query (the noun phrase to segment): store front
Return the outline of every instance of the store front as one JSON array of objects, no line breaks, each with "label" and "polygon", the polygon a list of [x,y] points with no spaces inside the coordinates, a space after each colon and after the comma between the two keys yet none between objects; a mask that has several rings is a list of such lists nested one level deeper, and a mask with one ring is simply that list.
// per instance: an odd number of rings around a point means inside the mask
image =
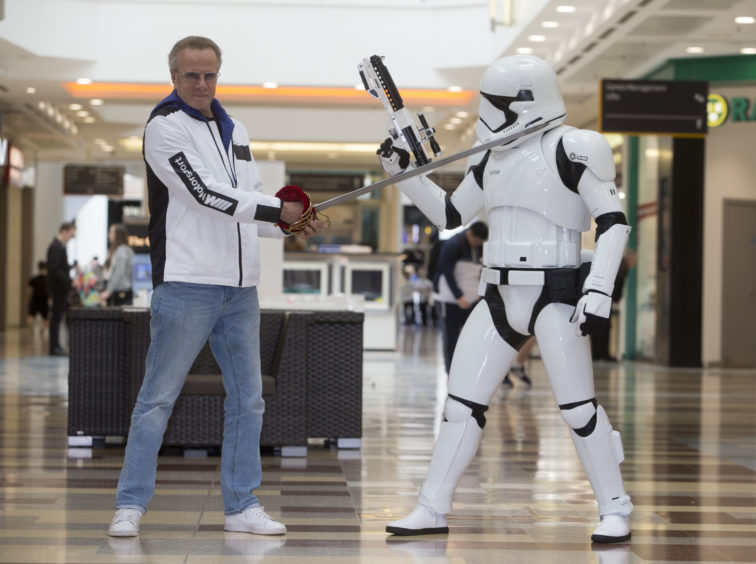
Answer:
[{"label": "store front", "polygon": [[631,223],[635,226],[630,245],[638,248],[638,265],[630,275],[626,332],[627,356],[674,366],[756,366],[756,181],[756,161],[753,157],[753,140],[756,135],[756,56],[731,56],[673,60],[648,78],[668,80],[705,80],[709,82],[709,129],[705,139],[677,138],[666,136],[631,137],[628,141],[628,186]]}]

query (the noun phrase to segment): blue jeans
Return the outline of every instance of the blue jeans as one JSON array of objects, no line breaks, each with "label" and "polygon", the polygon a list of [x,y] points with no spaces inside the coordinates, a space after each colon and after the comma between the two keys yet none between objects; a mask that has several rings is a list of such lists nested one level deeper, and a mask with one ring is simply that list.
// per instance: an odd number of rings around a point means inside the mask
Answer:
[{"label": "blue jeans", "polygon": [[169,417],[190,368],[208,338],[214,356],[221,370],[226,396],[224,404],[225,416],[220,478],[225,514],[238,513],[259,503],[251,491],[260,486],[262,472],[259,445],[264,408],[261,377],[259,345],[260,316],[257,289],[173,282],[163,282],[153,291],[151,307],[151,342],[147,355],[145,376],[132,415],[124,462],[117,489],[116,507],[136,509],[146,513],[147,505],[154,493],[158,454]]}]

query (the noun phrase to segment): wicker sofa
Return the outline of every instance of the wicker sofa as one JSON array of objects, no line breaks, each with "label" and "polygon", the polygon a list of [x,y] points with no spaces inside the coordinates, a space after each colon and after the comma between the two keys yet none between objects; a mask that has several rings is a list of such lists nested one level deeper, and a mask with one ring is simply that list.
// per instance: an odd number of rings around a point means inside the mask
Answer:
[{"label": "wicker sofa", "polygon": [[[339,438],[360,438],[362,433],[361,415],[362,383],[362,338],[363,314],[345,311],[297,311],[263,310],[261,314],[261,362],[266,408],[260,446],[306,446],[308,437]],[[143,377],[149,338],[149,311],[144,308],[74,308],[71,312],[71,348],[69,378],[69,436],[127,436],[131,412]],[[164,437],[164,445],[191,447],[221,446],[223,433],[223,403],[225,396],[219,369],[207,344],[197,357],[175,406]]]}]

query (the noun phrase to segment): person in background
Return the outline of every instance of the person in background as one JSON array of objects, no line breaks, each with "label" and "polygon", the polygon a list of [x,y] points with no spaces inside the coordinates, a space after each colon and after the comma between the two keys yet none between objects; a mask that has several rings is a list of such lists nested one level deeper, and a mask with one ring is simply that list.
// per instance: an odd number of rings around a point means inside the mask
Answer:
[{"label": "person in background", "polygon": [[453,353],[462,328],[472,310],[473,305],[480,299],[477,293],[481,269],[481,249],[488,236],[488,227],[483,221],[477,221],[461,232],[443,242],[439,251],[433,282],[436,293],[435,298],[443,328],[444,356],[446,370],[449,374]]},{"label": "person in background", "polygon": [[96,291],[99,293],[105,290],[106,284],[104,273],[104,269],[100,262],[98,257],[94,256],[89,264],[89,269],[96,278],[97,280],[95,287]]},{"label": "person in background", "polygon": [[110,226],[108,233],[110,248],[105,264],[105,269],[107,281],[105,290],[100,293],[100,299],[111,306],[132,305],[133,301],[132,279],[133,259],[134,254],[128,243],[128,232],[126,226],[121,223],[115,223]]},{"label": "person in background", "polygon": [[198,36],[188,36],[175,43],[167,57],[174,90],[154,108],[145,127],[143,152],[146,165],[150,218],[149,230],[153,285],[150,328],[151,340],[147,355],[144,379],[133,410],[122,470],[116,492],[116,512],[107,532],[110,536],[131,537],[138,535],[140,522],[154,493],[158,455],[167,423],[187,374],[202,347],[208,342],[221,371],[226,392],[224,430],[220,471],[220,487],[225,515],[224,530],[276,536],[286,532],[286,526],[268,515],[253,492],[261,485],[262,471],[259,442],[264,409],[260,361],[260,311],[257,289],[262,274],[258,236],[283,238],[296,223],[302,237],[312,237],[324,226],[320,220],[303,213],[303,200],[285,201],[293,191],[303,193],[298,187],[286,186],[275,196],[262,194],[263,182],[249,148],[250,136],[242,123],[229,116],[215,96],[222,59],[221,50],[213,40]]},{"label": "person in background", "polygon": [[60,225],[59,232],[47,248],[47,265],[48,269],[47,282],[48,291],[52,300],[52,310],[49,331],[49,354],[55,356],[67,356],[60,343],[60,326],[65,313],[71,285],[70,271],[72,267],[68,261],[66,245],[76,235],[76,225],[72,222],[65,222]]},{"label": "person in background", "polygon": [[406,265],[403,269],[403,273],[405,281],[400,290],[400,296],[403,307],[403,323],[406,325],[414,325],[415,321],[415,306],[414,302],[415,282],[414,280],[416,276],[413,267],[410,265]]},{"label": "person in background", "polygon": [[415,282],[415,287],[419,297],[419,306],[421,318],[421,322],[423,326],[429,326],[429,313],[431,318],[430,323],[433,324],[433,318],[432,314],[433,308],[433,292],[434,290],[432,281],[427,276],[427,268],[422,266],[418,268],[417,275]]},{"label": "person in background", "polygon": [[49,331],[49,304],[48,302],[49,298],[47,286],[47,264],[43,261],[38,261],[38,273],[31,278],[28,284],[29,289],[28,310],[28,316],[29,324],[35,326],[35,333],[36,329],[35,323],[38,315],[42,318],[42,327],[45,331]]}]

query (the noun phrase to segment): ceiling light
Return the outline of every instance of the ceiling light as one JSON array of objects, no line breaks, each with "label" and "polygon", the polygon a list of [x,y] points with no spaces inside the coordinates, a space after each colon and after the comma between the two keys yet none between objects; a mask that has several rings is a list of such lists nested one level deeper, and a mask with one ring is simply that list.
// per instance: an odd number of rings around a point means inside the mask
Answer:
[{"label": "ceiling light", "polygon": [[129,152],[133,152],[137,153],[142,151],[142,138],[138,136],[129,136],[131,137],[122,138],[118,139],[119,145]]},{"label": "ceiling light", "polygon": [[452,130],[456,129],[457,126],[456,125],[451,123],[447,123],[442,127],[446,130]]},{"label": "ceiling light", "polygon": [[559,27],[559,23],[555,21],[545,21],[541,23],[541,26],[545,28],[557,28]]},{"label": "ceiling light", "polygon": [[[217,97],[228,102],[293,102],[318,103],[328,105],[339,104],[374,105],[375,100],[362,89],[358,90],[348,87],[280,86],[274,89],[266,89],[261,86],[233,85],[218,85]],[[73,97],[80,99],[100,98],[106,99],[149,100],[151,104],[156,99],[165,98],[167,86],[159,83],[107,83],[95,82],[89,85],[81,85],[74,82],[67,82],[62,85]],[[477,93],[473,90],[449,91],[445,89],[402,89],[402,98],[408,107],[428,105],[462,107],[466,106]]]},{"label": "ceiling light", "polygon": [[461,124],[463,120],[461,118],[457,117],[454,117],[450,118],[449,122],[456,125]]},{"label": "ceiling light", "polygon": [[533,49],[529,47],[520,47],[516,49],[516,52],[520,54],[531,54],[533,53]]},{"label": "ceiling light", "polygon": [[756,47],[745,47],[740,50],[741,55],[742,54],[756,54]]},{"label": "ceiling light", "polygon": [[467,111],[458,111],[454,114],[458,117],[463,118],[469,117],[470,113]]},{"label": "ceiling light", "polygon": [[91,116],[87,117],[86,116],[83,120],[84,123],[93,123],[95,122],[95,118]]},{"label": "ceiling light", "polygon": [[529,37],[528,35],[528,40],[532,42],[542,42],[546,41],[546,37],[543,35],[530,35]]},{"label": "ceiling light", "polygon": [[699,46],[691,46],[686,48],[686,52],[689,53],[693,54],[702,53],[704,52],[704,48]]},{"label": "ceiling light", "polygon": [[37,88],[29,86],[31,87],[27,87],[25,92],[28,94],[32,94],[36,93],[36,89]]},{"label": "ceiling light", "polygon": [[100,106],[104,104],[104,101],[101,99],[91,99],[90,101],[90,105],[95,106]]},{"label": "ceiling light", "polygon": [[82,109],[82,105],[77,103],[73,103],[68,106],[71,111],[77,111]]},{"label": "ceiling light", "polygon": [[556,11],[562,13],[574,13],[576,10],[575,6],[569,5],[559,5],[561,6],[557,6]]},{"label": "ceiling light", "polygon": [[450,92],[460,92],[464,89],[460,86],[454,85],[450,86],[449,86],[447,90]]},{"label": "ceiling light", "polygon": [[77,116],[81,117],[85,117],[89,116],[89,112],[86,110],[80,110],[76,112]]},{"label": "ceiling light", "polygon": [[740,24],[752,24],[756,23],[756,18],[755,18],[751,16],[740,16],[735,18],[735,23]]},{"label": "ceiling light", "polygon": [[76,81],[77,84],[82,85],[88,85],[92,83],[92,79],[90,78],[85,78],[81,77],[83,78],[78,78]]},{"label": "ceiling light", "polygon": [[267,81],[262,83],[263,88],[272,89],[279,87],[277,82]]}]

